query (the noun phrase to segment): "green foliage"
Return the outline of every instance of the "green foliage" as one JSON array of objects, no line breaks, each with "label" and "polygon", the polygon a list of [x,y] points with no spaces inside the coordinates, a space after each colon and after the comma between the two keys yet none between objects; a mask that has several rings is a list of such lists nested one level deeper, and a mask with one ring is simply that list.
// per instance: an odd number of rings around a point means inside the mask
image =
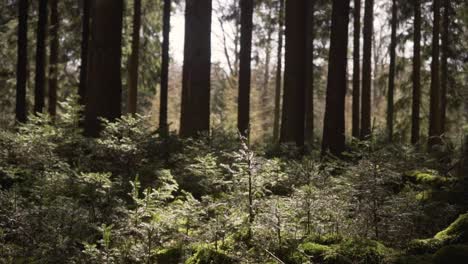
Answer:
[{"label": "green foliage", "polygon": [[323,245],[315,243],[307,242],[300,245],[299,244],[298,250],[312,260],[316,262],[324,261],[324,259],[330,252],[332,250],[330,246]]},{"label": "green foliage", "polygon": [[436,234],[433,238],[441,241],[445,244],[468,243],[468,212],[467,214],[463,214],[459,216],[456,220],[445,229]]},{"label": "green foliage", "polygon": [[408,245],[408,249],[407,251],[412,254],[430,254],[434,253],[442,246],[442,242],[440,240],[431,238],[429,239],[416,239],[411,241]]},{"label": "green foliage", "polygon": [[237,262],[235,260],[224,253],[223,252],[214,250],[210,248],[204,247],[203,247],[195,251],[197,252],[184,263],[189,264],[233,264]]},{"label": "green foliage", "polygon": [[[436,187],[410,181],[403,176],[409,171],[430,172],[434,175],[442,175],[439,167],[424,163],[427,157],[411,148],[380,146],[377,142],[359,144],[349,154],[349,161],[323,160],[313,154],[299,158],[297,149],[286,149],[277,157],[234,137],[219,132],[220,137],[181,140],[173,136],[162,138],[152,130],[143,116],[125,116],[114,122],[106,122],[101,139],[83,138],[80,126],[80,109],[73,98],[62,104],[65,113],[53,121],[46,115],[32,116],[30,121],[13,129],[0,129],[0,258],[10,262],[73,263],[184,263],[270,263],[282,261],[286,263],[387,263],[395,252],[382,244],[402,249],[412,238],[429,236],[447,225],[447,219],[461,210],[438,197],[438,193],[449,194],[454,183],[441,180]],[[409,253],[414,254],[434,252],[444,245],[432,245],[428,242],[443,240],[449,243],[465,243],[466,214],[430,241],[411,242]],[[421,192],[431,193],[424,199],[414,199]]]},{"label": "green foliage", "polygon": [[393,254],[392,250],[386,247],[379,242],[373,240],[363,239],[348,239],[334,247],[334,251],[329,253],[324,259],[332,263],[350,263],[361,263],[372,264],[387,263],[389,257]]}]

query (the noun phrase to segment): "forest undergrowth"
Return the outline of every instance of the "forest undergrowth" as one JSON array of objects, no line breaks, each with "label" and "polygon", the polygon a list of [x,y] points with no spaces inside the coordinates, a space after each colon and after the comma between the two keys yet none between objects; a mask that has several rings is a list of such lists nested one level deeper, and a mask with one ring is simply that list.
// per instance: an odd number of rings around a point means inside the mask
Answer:
[{"label": "forest undergrowth", "polygon": [[0,130],[0,263],[176,263],[197,264],[220,263],[461,263],[468,255],[468,231],[466,162],[458,138],[428,154],[421,145],[420,149],[406,145],[386,144],[376,136],[370,141],[352,141],[344,158],[322,157],[315,147],[305,156],[293,146],[259,145],[250,146],[234,133],[215,131],[212,137],[184,140],[172,135],[162,137],[148,125],[147,118],[126,116],[113,123],[106,122],[100,138],[85,138],[80,128],[79,110],[71,101],[61,105],[66,113],[52,121],[47,115],[32,116],[27,124]]}]

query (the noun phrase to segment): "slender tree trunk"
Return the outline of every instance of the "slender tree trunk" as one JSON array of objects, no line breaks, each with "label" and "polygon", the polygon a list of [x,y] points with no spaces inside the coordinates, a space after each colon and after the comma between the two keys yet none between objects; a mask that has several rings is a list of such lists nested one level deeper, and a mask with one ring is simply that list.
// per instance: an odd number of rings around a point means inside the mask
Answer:
[{"label": "slender tree trunk", "polygon": [[361,121],[361,139],[367,139],[371,134],[371,95],[372,73],[372,46],[373,24],[373,18],[374,0],[365,0],[364,28],[364,35],[363,33],[364,42],[362,76],[362,98]]},{"label": "slender tree trunk", "polygon": [[48,0],[39,0],[39,14],[37,26],[37,32],[36,55],[36,62],[35,89],[35,96],[34,113],[42,113],[45,103],[45,96],[46,60],[46,44],[48,8]]},{"label": "slender tree trunk", "polygon": [[171,0],[164,0],[163,23],[163,33],[162,54],[161,77],[161,81],[160,88],[161,86],[160,99],[160,105],[159,128],[162,135],[167,135],[169,130],[168,125],[168,89],[169,57],[170,31],[171,5]]},{"label": "slender tree trunk", "polygon": [[278,15],[278,37],[277,58],[276,73],[275,96],[274,123],[273,128],[274,129],[273,134],[273,139],[276,143],[279,139],[280,123],[281,107],[282,69],[282,63],[283,55],[282,57],[283,41],[283,37],[284,31],[283,33],[284,7],[284,0],[279,0]]},{"label": "slender tree trunk", "polygon": [[22,123],[26,122],[27,118],[26,93],[27,75],[28,53],[28,41],[27,37],[28,29],[28,11],[29,7],[28,0],[19,0],[18,7],[18,34],[17,47],[17,73],[16,102],[16,108],[15,112],[17,121]]},{"label": "slender tree trunk", "polygon": [[130,56],[129,62],[128,77],[128,113],[135,115],[137,112],[138,83],[139,56],[140,44],[140,38],[141,16],[141,0],[134,0],[133,30],[132,35],[132,42],[131,44],[132,48],[132,52]]},{"label": "slender tree trunk", "polygon": [[450,20],[449,16],[450,8],[450,0],[443,0],[444,2],[443,24],[442,39],[442,46],[441,69],[441,129],[440,133],[444,135],[446,128],[446,122],[447,100],[448,75],[448,70],[449,36],[450,33],[449,28]]},{"label": "slender tree trunk", "polygon": [[51,14],[50,15],[50,41],[49,74],[48,79],[49,77],[48,107],[48,111],[51,117],[56,117],[57,99],[58,81],[59,47],[59,25],[58,0],[49,0]]},{"label": "slender tree trunk", "polygon": [[397,7],[396,0],[392,0],[392,7],[391,30],[391,34],[390,55],[389,78],[387,101],[387,134],[389,142],[393,142],[394,110],[394,100],[395,80],[396,58],[396,48],[397,42],[396,44],[397,18]]},{"label": "slender tree trunk", "polygon": [[417,144],[420,139],[420,112],[421,90],[420,84],[421,72],[421,9],[421,5],[420,0],[414,0],[414,36],[413,43],[414,41],[413,60],[413,73],[412,77],[413,87],[412,112],[412,121],[411,144]]},{"label": "slender tree trunk", "polygon": [[182,104],[180,128],[180,135],[183,137],[192,137],[204,132],[209,132],[210,126],[210,72],[211,66],[210,62],[211,56],[211,42],[210,38],[211,32],[211,22],[212,0],[187,0],[186,4],[185,23],[185,37],[184,58],[182,92]]},{"label": "slender tree trunk", "polygon": [[322,154],[329,152],[336,156],[341,156],[345,149],[345,100],[347,80],[347,55],[348,31],[350,0],[333,0],[332,21],[330,44],[327,88],[325,114],[322,147]]},{"label": "slender tree trunk", "polygon": [[306,90],[305,103],[306,107],[305,124],[305,135],[306,141],[309,145],[313,144],[314,136],[314,40],[315,6],[315,0],[308,0],[307,3],[307,28],[306,35],[307,33],[306,42]]},{"label": "slender tree trunk", "polygon": [[88,64],[89,46],[90,24],[90,14],[91,0],[83,0],[82,15],[82,19],[81,52],[80,80],[78,93],[79,97],[79,101],[80,105],[84,105],[85,101],[85,93],[87,89],[88,75]]},{"label": "slender tree trunk", "polygon": [[439,70],[440,52],[439,42],[440,38],[440,0],[433,0],[433,13],[434,19],[433,23],[432,50],[431,79],[430,96],[430,104],[429,127],[429,138],[428,143],[429,147],[441,143],[440,137],[441,135],[441,104],[440,100],[441,96],[440,85],[440,74]]},{"label": "slender tree trunk", "polygon": [[281,132],[280,142],[284,143],[289,142],[295,142],[297,146],[302,147],[304,144],[305,118],[305,105],[306,65],[306,32],[307,0],[297,0],[295,1],[286,1],[286,43],[284,87]]},{"label": "slender tree trunk", "polygon": [[[262,117],[264,120],[268,120],[271,116],[269,111],[266,110],[269,108],[270,102],[269,98],[270,90],[270,84],[271,76],[270,67],[272,51],[271,44],[274,32],[274,23],[268,23],[267,28],[267,34],[265,52],[265,62],[263,82],[263,88],[261,94],[262,107],[264,109]],[[266,133],[271,125],[269,122],[263,122],[262,127],[263,131]],[[274,8],[270,8],[269,13],[269,17],[273,17]]]},{"label": "slender tree trunk", "polygon": [[94,137],[98,136],[102,127],[99,118],[104,118],[112,121],[121,116],[122,83],[121,80],[121,60],[123,0],[94,0],[93,7],[90,48],[90,56],[88,70],[88,85],[89,89],[86,91],[85,118],[85,135]]},{"label": "slender tree trunk", "polygon": [[353,81],[352,104],[352,136],[359,139],[360,131],[360,75],[360,47],[361,25],[361,0],[354,0],[354,12],[353,17],[354,17],[353,52]]},{"label": "slender tree trunk", "polygon": [[251,61],[252,39],[253,17],[253,0],[240,0],[241,10],[241,36],[240,59],[239,84],[238,109],[238,129],[241,135],[248,138],[249,134],[250,116],[250,101],[251,79]]}]

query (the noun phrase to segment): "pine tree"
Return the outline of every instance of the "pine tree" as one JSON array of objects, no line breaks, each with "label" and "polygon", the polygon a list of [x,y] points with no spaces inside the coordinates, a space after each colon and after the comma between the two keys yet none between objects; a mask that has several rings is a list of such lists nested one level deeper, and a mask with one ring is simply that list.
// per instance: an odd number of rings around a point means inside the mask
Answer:
[{"label": "pine tree", "polygon": [[397,17],[397,7],[396,0],[392,0],[392,7],[391,30],[390,56],[389,77],[387,101],[387,134],[389,142],[393,142],[393,135],[394,113],[394,99],[395,81],[396,59],[396,45]]},{"label": "pine tree", "polygon": [[89,89],[86,91],[85,102],[85,134],[88,136],[98,136],[101,129],[101,123],[99,118],[105,118],[112,121],[121,116],[121,94],[122,90],[121,73],[121,56],[123,13],[123,0],[96,0],[93,4],[93,16],[92,20],[88,74]]},{"label": "pine tree", "polygon": [[361,25],[361,0],[354,0],[354,11],[353,16],[354,20],[353,57],[353,81],[352,104],[352,136],[359,139],[360,131],[360,93],[361,85],[360,78],[361,75],[360,70],[360,47]]},{"label": "pine tree", "polygon": [[306,33],[307,35],[306,42],[306,90],[305,103],[306,107],[305,126],[305,137],[308,144],[312,144],[314,137],[314,71],[314,42],[315,4],[315,0],[308,0],[307,3],[307,26]]},{"label": "pine tree", "polygon": [[248,137],[249,133],[250,117],[250,101],[251,79],[251,60],[252,40],[253,18],[253,11],[254,7],[253,0],[240,0],[241,14],[241,36],[240,59],[239,82],[238,111],[238,130],[243,137]]},{"label": "pine tree", "polygon": [[420,139],[420,115],[421,93],[421,86],[420,82],[421,76],[421,5],[420,0],[414,0],[414,30],[413,40],[414,44],[413,57],[413,67],[412,80],[413,84],[412,107],[412,115],[411,144],[417,144]]},{"label": "pine tree", "polygon": [[81,46],[81,56],[79,87],[78,93],[79,97],[79,101],[82,106],[85,102],[85,94],[87,89],[88,77],[88,66],[89,46],[90,24],[90,16],[91,0],[83,0],[82,15],[82,23]]},{"label": "pine tree", "polygon": [[27,76],[28,52],[28,40],[27,36],[28,30],[28,13],[29,5],[28,0],[19,0],[18,5],[18,20],[17,59],[17,71],[16,76],[17,80],[16,93],[16,120],[19,122],[26,122],[27,118],[26,93]]},{"label": "pine tree", "polygon": [[329,56],[328,73],[325,114],[322,147],[322,154],[329,152],[336,156],[341,156],[345,149],[345,100],[347,81],[346,75],[347,73],[347,55],[348,33],[349,14],[350,4],[349,0],[342,1],[338,0],[334,0],[332,10],[332,21]]},{"label": "pine tree", "polygon": [[444,135],[446,128],[447,97],[448,77],[448,67],[449,45],[449,36],[450,32],[449,28],[450,24],[450,0],[443,0],[444,2],[442,28],[443,26],[442,37],[442,45],[441,68],[441,129],[440,133]]},{"label": "pine tree", "polygon": [[276,72],[275,89],[275,98],[274,115],[273,134],[273,138],[275,142],[279,140],[281,107],[282,70],[282,65],[283,55],[282,51],[283,47],[283,38],[284,30],[283,32],[284,20],[284,10],[285,0],[279,0],[278,7],[278,35],[277,58]]},{"label": "pine tree", "polygon": [[440,71],[439,67],[440,61],[440,47],[439,43],[440,37],[440,0],[433,0],[433,17],[432,48],[431,78],[430,95],[430,102],[429,125],[429,136],[428,143],[429,147],[441,143],[440,137],[441,135],[441,106],[440,75]]},{"label": "pine tree", "polygon": [[46,43],[48,12],[48,0],[40,0],[38,13],[39,15],[37,25],[37,31],[36,54],[36,66],[35,70],[36,72],[35,76],[34,111],[36,113],[42,113],[45,103],[45,96],[46,60]]},{"label": "pine tree", "polygon": [[133,114],[137,113],[138,84],[139,53],[140,49],[140,38],[141,16],[141,0],[134,0],[133,28],[131,45],[132,49],[131,54],[129,59],[128,76],[128,113]]},{"label": "pine tree", "polygon": [[58,80],[59,50],[59,19],[58,0],[50,0],[49,4],[50,4],[50,35],[49,73],[48,80],[49,85],[48,98],[48,109],[49,115],[53,117],[56,115],[57,101]]},{"label": "pine tree", "polygon": [[162,51],[161,74],[161,81],[160,88],[161,86],[160,99],[160,106],[159,127],[161,134],[166,135],[168,134],[168,84],[169,62],[169,50],[170,32],[171,4],[171,0],[164,0],[163,15],[163,36]]},{"label": "pine tree", "polygon": [[182,89],[182,103],[180,127],[180,135],[183,137],[192,137],[204,132],[209,132],[210,126],[210,95],[211,43],[211,24],[212,0],[186,0],[185,24],[184,59]]},{"label": "pine tree", "polygon": [[306,32],[307,0],[299,0],[295,1],[286,1],[286,31],[285,33],[286,39],[285,69],[283,103],[280,142],[284,143],[289,142],[294,142],[300,147],[304,145],[305,117],[305,105],[306,65],[306,42],[307,36]]},{"label": "pine tree", "polygon": [[363,53],[362,80],[362,98],[361,121],[361,139],[365,139],[369,137],[371,133],[371,95],[372,73],[372,48],[373,26],[373,18],[374,0],[365,0],[365,7],[363,36],[364,40],[363,47],[364,48]]}]

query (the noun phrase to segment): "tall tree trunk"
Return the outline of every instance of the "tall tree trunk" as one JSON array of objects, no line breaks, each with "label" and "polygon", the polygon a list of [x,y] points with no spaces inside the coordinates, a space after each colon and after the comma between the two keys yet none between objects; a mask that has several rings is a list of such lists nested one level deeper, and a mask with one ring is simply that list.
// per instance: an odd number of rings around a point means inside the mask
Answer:
[{"label": "tall tree trunk", "polygon": [[361,25],[361,0],[354,0],[354,11],[353,16],[354,20],[353,49],[353,81],[352,104],[352,136],[359,139],[360,131],[360,82],[360,47]]},{"label": "tall tree trunk", "polygon": [[364,42],[362,74],[362,98],[361,121],[361,139],[365,139],[369,137],[371,133],[371,95],[372,73],[372,46],[373,24],[373,18],[374,0],[365,0],[364,28],[364,35],[363,33]]},{"label": "tall tree trunk", "polygon": [[59,47],[59,21],[58,4],[58,0],[50,0],[50,12],[51,10],[50,19],[50,37],[49,72],[49,77],[48,107],[48,111],[51,117],[56,116],[57,100],[58,81]]},{"label": "tall tree trunk", "polygon": [[132,42],[131,44],[132,50],[129,61],[128,76],[128,113],[135,115],[137,112],[138,83],[139,54],[140,46],[140,38],[141,16],[141,0],[134,0],[133,30],[132,35]]},{"label": "tall tree trunk", "polygon": [[210,63],[211,55],[211,24],[212,0],[187,0],[186,4],[185,23],[185,38],[183,76],[182,91],[182,104],[180,128],[180,135],[183,137],[192,137],[204,132],[209,132],[210,126],[210,71],[211,67]]},{"label": "tall tree trunk", "polygon": [[450,8],[450,0],[443,0],[444,2],[443,24],[442,39],[442,46],[441,69],[441,129],[440,133],[444,135],[446,128],[446,122],[447,100],[448,75],[448,70],[449,36],[450,33],[449,28],[450,20],[449,16]]},{"label": "tall tree trunk", "polygon": [[37,32],[36,55],[36,62],[35,89],[35,96],[34,113],[42,113],[44,106],[45,96],[46,60],[46,44],[48,8],[48,0],[39,0],[39,16],[37,26]]},{"label": "tall tree trunk", "polygon": [[162,135],[167,135],[169,130],[168,125],[168,84],[169,62],[169,55],[170,33],[171,4],[171,0],[164,0],[163,23],[163,35],[162,52],[161,75],[161,81],[160,88],[161,86],[160,97],[160,105],[159,128]]},{"label": "tall tree trunk", "polygon": [[390,56],[389,77],[388,91],[387,100],[387,134],[389,142],[393,142],[394,111],[394,100],[395,80],[396,58],[396,48],[397,42],[396,44],[397,18],[397,7],[396,0],[392,0],[392,7],[391,30]]},{"label": "tall tree trunk", "polygon": [[250,101],[251,79],[251,61],[252,39],[253,17],[253,0],[240,0],[241,10],[241,36],[240,59],[239,82],[238,109],[238,129],[241,135],[248,138],[250,121]]},{"label": "tall tree trunk", "polygon": [[433,25],[432,48],[431,80],[430,93],[430,104],[429,127],[429,138],[428,143],[429,147],[441,143],[441,105],[440,98],[441,100],[440,81],[440,74],[439,70],[440,52],[439,42],[440,38],[440,0],[433,0],[433,14],[434,18]]},{"label": "tall tree trunk", "polygon": [[[270,67],[272,51],[272,41],[274,30],[275,25],[270,21],[266,27],[267,35],[266,39],[265,56],[265,63],[263,81],[263,88],[261,94],[261,98],[262,106],[264,110],[262,116],[263,120],[268,120],[271,116],[269,111],[266,110],[269,108],[270,103],[269,96],[270,92],[270,88],[271,74]],[[271,125],[269,122],[262,122],[262,128],[266,135],[268,129]],[[275,9],[270,7],[268,16],[269,18],[273,17]]]},{"label": "tall tree trunk", "polygon": [[421,5],[420,0],[414,0],[414,36],[413,43],[414,41],[413,60],[413,71],[412,80],[413,84],[412,113],[412,121],[411,144],[417,144],[420,139],[420,112],[421,90],[420,77],[421,79],[421,13]]},{"label": "tall tree trunk", "polygon": [[286,43],[285,66],[284,88],[283,101],[281,132],[280,142],[295,142],[297,146],[301,147],[304,145],[305,115],[305,104],[306,66],[306,32],[307,0],[297,0],[295,1],[286,1]]},{"label": "tall tree trunk", "polygon": [[306,90],[305,103],[306,107],[305,122],[305,137],[306,141],[309,145],[313,144],[314,136],[314,40],[315,6],[315,0],[308,0],[307,3],[307,24],[306,35],[307,33],[306,42],[306,84],[305,88]]},{"label": "tall tree trunk", "polygon": [[17,73],[16,102],[16,108],[15,112],[17,121],[22,123],[26,122],[27,118],[26,93],[27,75],[28,53],[28,41],[27,37],[28,29],[28,11],[29,7],[28,0],[19,0],[18,7],[18,20],[17,61]]},{"label": "tall tree trunk", "polygon": [[276,73],[275,96],[274,116],[273,135],[273,139],[276,143],[279,139],[280,124],[281,106],[282,67],[282,63],[283,55],[282,57],[283,42],[284,10],[284,0],[279,0],[278,13],[278,37],[277,58]]},{"label": "tall tree trunk", "polygon": [[94,137],[98,136],[101,129],[101,123],[99,118],[105,118],[112,121],[121,116],[122,83],[121,80],[121,59],[123,0],[94,0],[93,7],[90,48],[90,55],[88,71],[88,85],[89,89],[86,91],[85,120],[85,135]]},{"label": "tall tree trunk", "polygon": [[347,81],[347,55],[348,31],[350,0],[333,0],[332,17],[329,58],[328,75],[325,114],[322,147],[322,155],[329,151],[334,156],[341,156],[345,149],[345,100]]},{"label": "tall tree trunk", "polygon": [[88,79],[88,64],[89,48],[89,44],[90,26],[91,0],[83,0],[82,15],[82,19],[81,52],[80,78],[79,88],[78,92],[80,105],[84,105],[85,101],[85,94],[87,89]]}]

